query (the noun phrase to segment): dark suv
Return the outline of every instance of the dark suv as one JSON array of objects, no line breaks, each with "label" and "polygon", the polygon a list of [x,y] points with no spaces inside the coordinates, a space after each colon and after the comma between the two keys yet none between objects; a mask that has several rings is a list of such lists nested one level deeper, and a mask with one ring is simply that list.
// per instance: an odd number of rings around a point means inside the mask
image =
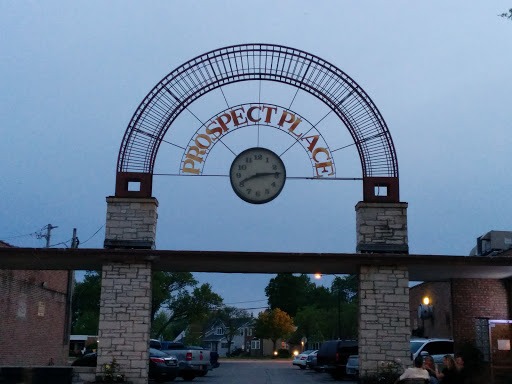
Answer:
[{"label": "dark suv", "polygon": [[318,368],[330,373],[335,379],[340,379],[346,375],[346,367],[349,356],[358,354],[358,342],[355,340],[332,340],[323,342],[317,354],[317,362]]}]

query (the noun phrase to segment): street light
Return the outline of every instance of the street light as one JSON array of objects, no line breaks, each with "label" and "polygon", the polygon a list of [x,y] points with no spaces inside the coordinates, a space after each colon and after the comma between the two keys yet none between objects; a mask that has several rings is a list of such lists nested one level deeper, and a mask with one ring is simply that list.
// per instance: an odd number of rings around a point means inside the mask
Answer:
[{"label": "street light", "polygon": [[[337,297],[338,305],[337,318],[338,316],[337,323],[337,332],[338,340],[342,339],[341,338],[341,287],[340,285],[341,279],[338,275],[334,274],[332,275],[335,276],[335,279],[337,287]],[[322,278],[322,274],[318,273],[314,274],[315,279],[320,279]]]}]

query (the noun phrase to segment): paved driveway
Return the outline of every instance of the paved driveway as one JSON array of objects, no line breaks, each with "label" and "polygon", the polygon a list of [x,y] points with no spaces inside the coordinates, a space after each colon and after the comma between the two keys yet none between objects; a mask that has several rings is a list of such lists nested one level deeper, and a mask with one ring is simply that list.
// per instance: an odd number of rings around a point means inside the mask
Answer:
[{"label": "paved driveway", "polygon": [[[297,367],[293,366],[291,360],[264,360],[260,361],[256,360],[220,360],[220,367],[208,372],[207,376],[194,378],[193,383],[238,384],[291,384],[333,383],[350,384],[357,384],[353,381],[335,381],[329,374],[323,373],[319,373],[309,370],[302,370]],[[184,379],[178,378],[174,382],[182,382]]]}]

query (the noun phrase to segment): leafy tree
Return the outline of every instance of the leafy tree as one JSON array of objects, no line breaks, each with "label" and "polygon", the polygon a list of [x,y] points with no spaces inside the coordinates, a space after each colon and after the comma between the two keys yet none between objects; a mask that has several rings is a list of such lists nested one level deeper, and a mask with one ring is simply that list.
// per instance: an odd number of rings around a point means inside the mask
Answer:
[{"label": "leafy tree", "polygon": [[258,317],[255,327],[255,335],[259,338],[272,340],[273,344],[273,350],[276,351],[276,344],[278,339],[286,339],[294,332],[294,324],[292,318],[285,312],[278,308],[269,311],[261,312]]},{"label": "leafy tree", "polygon": [[268,299],[268,302],[270,309],[275,309],[279,308],[294,318],[299,308],[306,306],[310,303],[311,292],[315,289],[316,285],[312,283],[310,279],[307,275],[303,274],[296,276],[290,273],[278,273],[276,277],[271,279],[269,283],[265,289],[265,293]]},{"label": "leafy tree", "polygon": [[228,349],[227,354],[229,357],[232,342],[235,336],[238,334],[240,326],[251,318],[250,314],[245,310],[234,307],[224,306],[218,311],[217,315],[218,319],[222,321],[225,326],[225,330],[224,335],[227,341],[227,347]]},{"label": "leafy tree", "polygon": [[336,276],[331,285],[331,292],[337,296],[339,292],[341,302],[346,302],[357,301],[358,284],[357,275],[344,275],[343,277],[339,276]]},{"label": "leafy tree", "polygon": [[[308,341],[312,338],[318,339],[322,339],[321,334],[322,336],[321,328],[322,324],[325,320],[325,312],[319,309],[315,306],[310,305],[300,308],[297,314],[294,319],[294,323],[297,327],[296,334],[296,339],[300,340],[304,336]],[[306,345],[306,349],[308,349],[307,344]]]},{"label": "leafy tree", "polygon": [[84,278],[83,282],[76,283],[73,293],[72,302],[72,333],[76,334],[97,335],[98,331],[101,287],[101,275],[96,271],[87,271]]},{"label": "leafy tree", "polygon": [[154,335],[158,338],[170,324],[179,321],[187,320],[190,322],[200,322],[206,320],[209,313],[222,304],[222,298],[217,294],[212,291],[210,284],[205,283],[199,287],[195,287],[191,294],[188,290],[183,290],[177,294],[172,301],[168,301],[164,313],[167,313],[167,320],[157,328],[153,328]]},{"label": "leafy tree", "polygon": [[153,322],[155,320],[155,316],[163,306],[168,306],[183,292],[189,287],[197,285],[197,281],[195,280],[190,272],[172,272],[154,271],[152,274],[152,307],[151,318]]}]

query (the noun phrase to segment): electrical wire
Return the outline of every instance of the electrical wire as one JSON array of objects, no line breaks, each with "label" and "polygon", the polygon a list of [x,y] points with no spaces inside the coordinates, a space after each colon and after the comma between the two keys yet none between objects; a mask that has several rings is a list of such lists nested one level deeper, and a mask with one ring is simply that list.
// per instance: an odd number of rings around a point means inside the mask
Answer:
[{"label": "electrical wire", "polygon": [[93,238],[105,225],[104,223],[93,235],[86,240],[82,242],[79,243],[82,245],[84,244]]}]

